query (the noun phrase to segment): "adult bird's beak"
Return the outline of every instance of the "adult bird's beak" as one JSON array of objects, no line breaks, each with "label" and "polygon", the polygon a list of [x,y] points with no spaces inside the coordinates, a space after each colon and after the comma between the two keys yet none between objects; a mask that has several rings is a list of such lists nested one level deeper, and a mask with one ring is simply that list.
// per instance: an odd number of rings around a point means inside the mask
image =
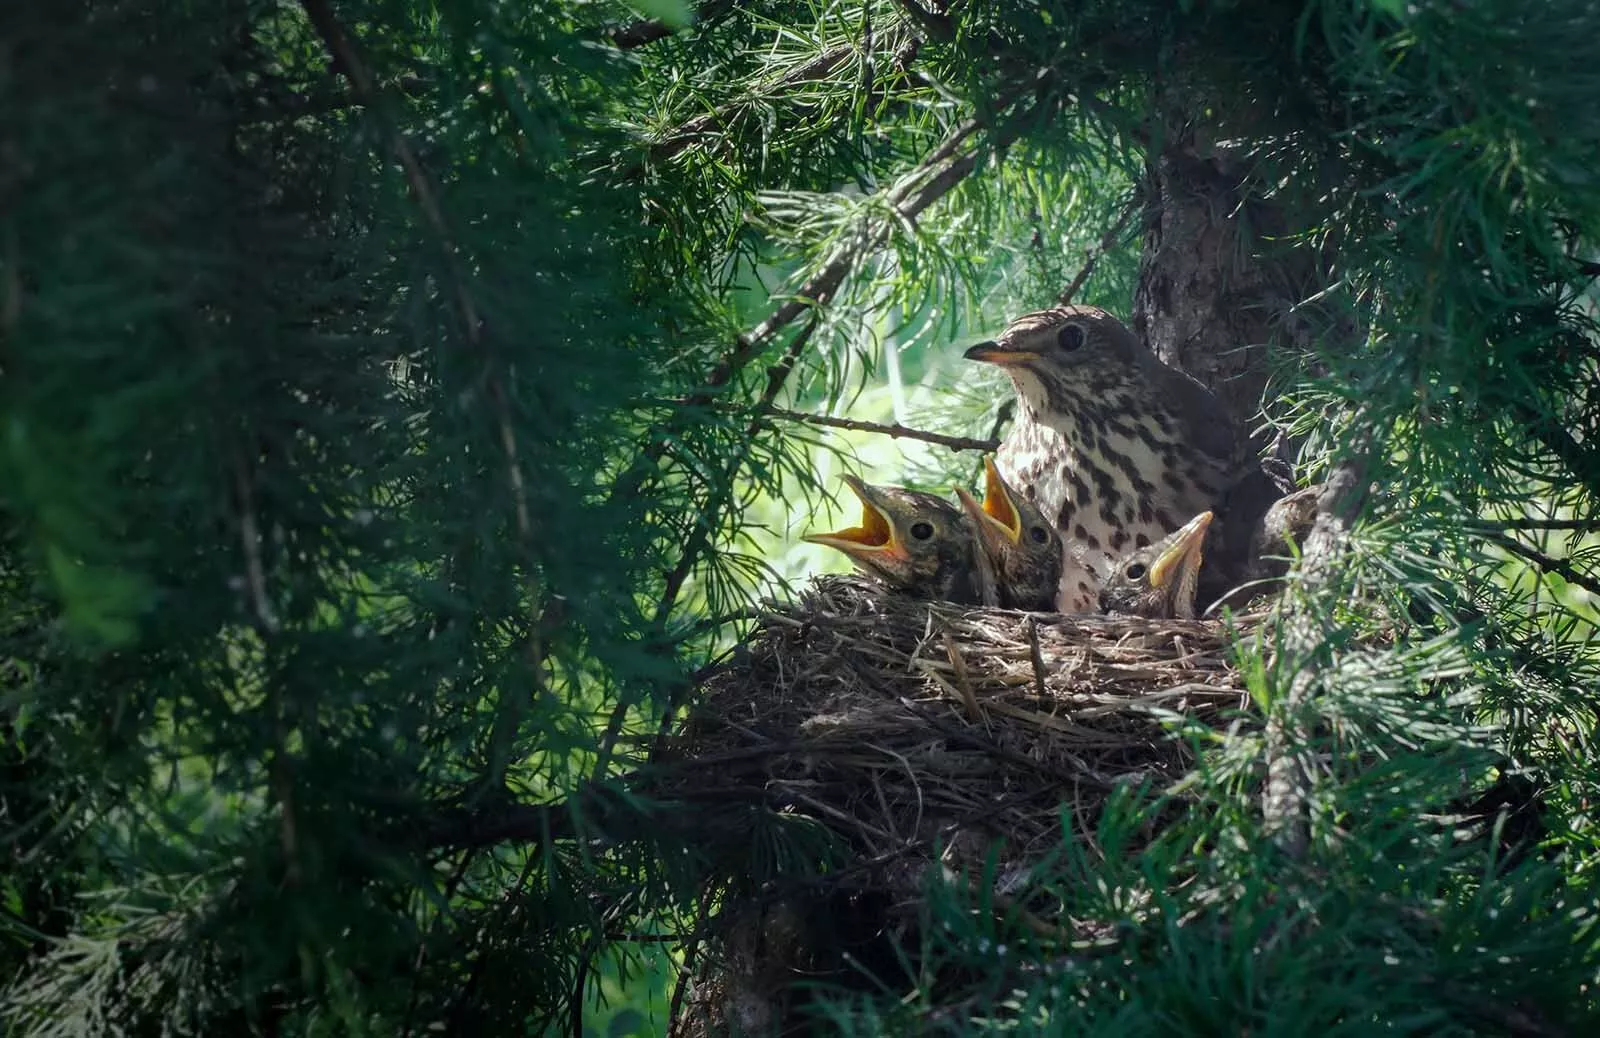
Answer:
[{"label": "adult bird's beak", "polygon": [[1201,551],[1207,530],[1214,517],[1211,511],[1198,514],[1173,535],[1173,541],[1151,566],[1147,579],[1153,588],[1162,589],[1189,569],[1197,573],[1202,561]]},{"label": "adult bird's beak", "polygon": [[862,519],[860,525],[825,534],[809,534],[802,537],[804,541],[830,546],[853,557],[865,557],[881,553],[900,558],[907,558],[907,552],[896,534],[894,524],[873,487],[848,473],[842,478],[862,504]]},{"label": "adult bird's beak", "polygon": [[991,340],[979,343],[967,349],[962,355],[967,359],[1004,366],[1017,366],[1026,364],[1039,359],[1039,354],[1033,351],[1019,349],[1000,342]]},{"label": "adult bird's beak", "polygon": [[955,488],[964,507],[981,529],[987,531],[998,530],[1014,545],[1021,539],[1021,521],[1009,491],[994,462],[992,455],[986,455],[984,459],[985,475],[985,495],[981,505],[963,488]]}]

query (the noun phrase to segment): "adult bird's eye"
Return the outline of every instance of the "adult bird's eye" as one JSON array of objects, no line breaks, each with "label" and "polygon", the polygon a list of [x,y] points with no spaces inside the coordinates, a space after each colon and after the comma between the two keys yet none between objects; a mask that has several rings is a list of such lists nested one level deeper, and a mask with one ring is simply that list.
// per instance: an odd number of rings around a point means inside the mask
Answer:
[{"label": "adult bird's eye", "polygon": [[1029,537],[1034,543],[1043,544],[1048,541],[1048,532],[1043,528],[1039,526],[1034,526],[1029,529]]},{"label": "adult bird's eye", "polygon": [[920,540],[926,540],[932,537],[934,532],[932,524],[924,521],[913,524],[910,528],[910,532],[913,538]]},{"label": "adult bird's eye", "polygon": [[1070,352],[1078,350],[1084,343],[1085,338],[1083,328],[1075,323],[1069,323],[1062,327],[1058,334],[1058,345],[1062,350]]},{"label": "adult bird's eye", "polygon": [[1147,571],[1145,566],[1140,563],[1134,563],[1129,566],[1125,572],[1128,579],[1137,580],[1143,577]]}]

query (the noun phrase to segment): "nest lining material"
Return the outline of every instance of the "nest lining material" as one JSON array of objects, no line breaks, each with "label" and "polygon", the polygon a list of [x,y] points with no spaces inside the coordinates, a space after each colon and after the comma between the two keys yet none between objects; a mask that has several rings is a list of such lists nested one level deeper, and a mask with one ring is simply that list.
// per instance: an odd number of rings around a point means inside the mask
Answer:
[{"label": "nest lining material", "polygon": [[[808,815],[848,840],[859,860],[930,859],[942,850],[945,865],[980,866],[993,840],[1001,839],[1000,862],[1015,869],[1059,843],[1063,806],[1076,832],[1089,833],[1106,798],[1119,784],[1145,782],[1162,789],[1183,776],[1195,763],[1190,741],[1175,734],[1174,723],[1226,727],[1248,703],[1242,679],[1232,664],[1228,630],[1220,622],[1021,613],[907,599],[858,577],[822,577],[794,603],[772,604],[736,664],[711,679],[678,747],[682,757],[701,764],[681,772],[688,787],[723,792],[742,788],[787,812]],[[1243,617],[1234,627],[1251,627],[1260,617]]]}]

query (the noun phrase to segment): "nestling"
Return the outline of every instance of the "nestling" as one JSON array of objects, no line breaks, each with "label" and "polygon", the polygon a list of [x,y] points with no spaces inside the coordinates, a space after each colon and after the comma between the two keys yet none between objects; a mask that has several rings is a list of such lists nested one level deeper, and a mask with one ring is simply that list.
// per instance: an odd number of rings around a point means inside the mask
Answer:
[{"label": "nestling", "polygon": [[1197,617],[1196,595],[1203,558],[1203,545],[1214,515],[1208,511],[1200,513],[1179,529],[1155,544],[1135,550],[1116,562],[1116,567],[1099,593],[1099,604],[1102,611],[1125,613],[1155,619],[1193,619]]},{"label": "nestling", "polygon": [[1058,534],[1035,505],[1006,484],[991,456],[984,456],[985,494],[981,503],[962,487],[956,487],[956,493],[978,535],[979,545],[986,554],[996,582],[1000,607],[1038,611],[1053,611],[1064,558],[1064,547]]},{"label": "nestling", "polygon": [[859,570],[913,596],[973,605],[985,604],[986,581],[975,532],[960,509],[934,495],[893,486],[874,486],[848,474],[842,479],[863,505],[860,525],[831,533],[805,535],[804,541],[830,546],[845,553]]}]

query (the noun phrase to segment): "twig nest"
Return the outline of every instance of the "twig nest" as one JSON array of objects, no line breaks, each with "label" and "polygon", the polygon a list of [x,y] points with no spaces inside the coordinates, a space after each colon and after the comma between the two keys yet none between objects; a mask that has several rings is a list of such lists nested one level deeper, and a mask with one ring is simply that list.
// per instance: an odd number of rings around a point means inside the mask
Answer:
[{"label": "twig nest", "polygon": [[[1248,701],[1222,622],[1024,613],[911,600],[857,577],[823,577],[793,603],[773,604],[733,664],[711,678],[673,754],[683,762],[662,794],[764,805],[792,819],[825,827],[846,858],[797,888],[775,891],[755,838],[743,869],[731,859],[718,887],[750,899],[723,912],[724,947],[745,947],[753,937],[748,931],[782,899],[873,898],[899,920],[877,919],[878,930],[909,926],[929,868],[974,882],[996,845],[1000,857],[991,892],[1001,898],[1026,885],[1028,866],[1059,843],[1064,816],[1078,836],[1090,833],[1105,799],[1122,783],[1171,784],[1195,764],[1190,740],[1179,737],[1183,725],[1224,728]],[[809,933],[773,948],[768,931],[761,974],[771,978],[773,961],[800,963],[815,977],[819,941],[846,940],[848,935]],[[779,988],[735,970],[714,985],[749,1000],[755,987],[781,999]]]},{"label": "twig nest", "polygon": [[907,599],[856,577],[823,577],[796,602],[771,606],[737,664],[712,677],[678,747],[681,755],[704,762],[684,781],[727,789],[748,788],[767,804],[815,818],[851,840],[862,855],[887,855],[976,824],[1022,846],[1052,836],[1063,801],[1085,816],[1120,782],[1178,779],[1194,761],[1187,740],[1172,737],[1174,724],[1221,725],[1247,701],[1222,622],[1026,613]]}]

